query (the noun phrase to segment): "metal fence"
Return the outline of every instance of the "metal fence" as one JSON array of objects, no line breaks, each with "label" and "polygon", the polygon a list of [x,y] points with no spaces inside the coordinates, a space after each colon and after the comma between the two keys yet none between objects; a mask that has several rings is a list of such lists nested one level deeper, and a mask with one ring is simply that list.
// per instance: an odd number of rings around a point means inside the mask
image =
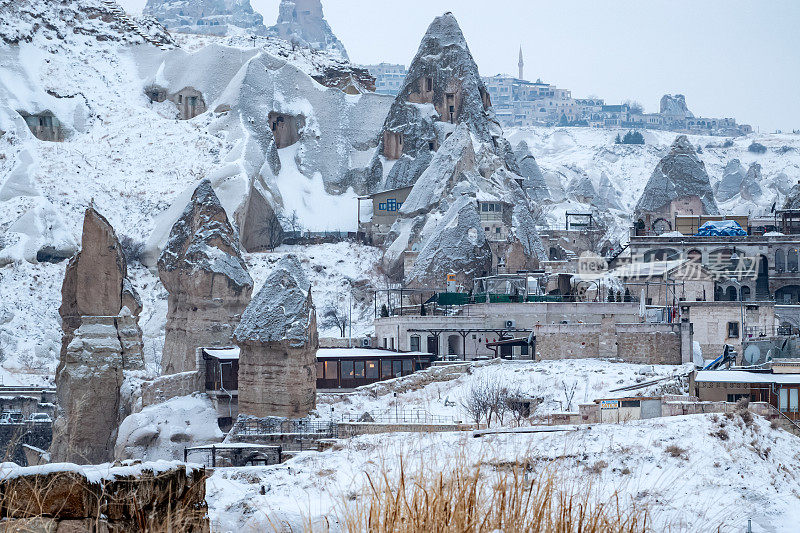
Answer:
[{"label": "metal fence", "polygon": [[366,412],[360,415],[354,414],[343,414],[340,422],[359,423],[398,424],[413,424],[436,425],[453,424],[458,423],[453,416],[434,415],[422,409],[414,408],[405,408],[407,409],[388,410],[380,413]]},{"label": "metal fence", "polygon": [[238,422],[234,432],[238,435],[254,436],[263,435],[286,435],[290,434],[307,435],[317,438],[338,438],[338,422],[331,420],[312,420],[308,419],[292,420],[277,418],[248,418]]}]

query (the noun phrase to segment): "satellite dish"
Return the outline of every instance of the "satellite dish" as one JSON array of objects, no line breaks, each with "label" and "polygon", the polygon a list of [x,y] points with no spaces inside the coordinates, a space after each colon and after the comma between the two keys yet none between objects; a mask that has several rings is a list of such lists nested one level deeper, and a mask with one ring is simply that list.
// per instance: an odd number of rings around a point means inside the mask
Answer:
[{"label": "satellite dish", "polygon": [[756,365],[762,363],[762,356],[761,349],[758,345],[754,344],[750,344],[744,351],[743,358],[744,362],[748,365]]}]

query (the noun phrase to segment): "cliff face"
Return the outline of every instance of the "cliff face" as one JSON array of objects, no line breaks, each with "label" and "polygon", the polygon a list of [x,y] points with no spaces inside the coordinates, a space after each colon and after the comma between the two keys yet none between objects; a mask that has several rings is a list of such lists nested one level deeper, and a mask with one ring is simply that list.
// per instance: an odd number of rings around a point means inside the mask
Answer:
[{"label": "cliff face", "polygon": [[153,17],[170,30],[185,33],[224,35],[228,33],[228,27],[232,26],[246,30],[254,34],[262,35],[266,34],[266,28],[263,23],[263,17],[253,10],[249,0],[148,0],[143,11],[144,15]]},{"label": "cliff face", "polygon": [[321,0],[282,0],[279,9],[279,16],[276,24],[268,29],[269,34],[302,46],[318,49],[334,51],[341,55],[346,60],[348,57],[344,46],[334,34],[330,26],[324,17]]}]

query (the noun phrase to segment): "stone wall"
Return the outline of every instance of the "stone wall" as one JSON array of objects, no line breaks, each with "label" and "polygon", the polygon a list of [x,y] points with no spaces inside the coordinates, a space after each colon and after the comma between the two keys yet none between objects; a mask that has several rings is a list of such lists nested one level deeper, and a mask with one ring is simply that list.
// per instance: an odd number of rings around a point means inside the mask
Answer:
[{"label": "stone wall", "polygon": [[485,428],[474,424],[452,423],[454,424],[409,424],[405,423],[395,424],[373,423],[365,423],[357,422],[355,423],[339,423],[338,428],[339,434],[339,438],[348,438],[360,435],[400,432],[432,433],[437,432],[470,431]]},{"label": "stone wall", "polygon": [[655,364],[681,364],[685,356],[691,353],[691,333],[689,324],[654,324],[648,323],[616,324],[605,318],[601,324],[555,324],[536,326],[535,331],[536,338],[535,359],[540,360],[594,358],[614,358],[628,363]]},{"label": "stone wall", "polygon": [[69,464],[51,464],[40,467],[3,467],[0,488],[3,499],[4,530],[11,531],[73,532],[88,531],[178,531],[194,533],[204,533],[210,530],[205,499],[206,470],[202,468],[188,468],[184,465],[172,464],[143,464],[113,467],[109,464],[81,469]]},{"label": "stone wall", "polygon": [[191,371],[171,375],[161,376],[153,380],[143,382],[141,388],[142,408],[152,405],[164,402],[172,398],[190,395],[197,392],[203,392],[204,384],[201,377],[201,373],[197,371]]},{"label": "stone wall", "polygon": [[678,365],[682,364],[681,347],[682,334],[679,324],[618,324],[616,328],[617,356],[626,362],[648,364],[665,364]]}]

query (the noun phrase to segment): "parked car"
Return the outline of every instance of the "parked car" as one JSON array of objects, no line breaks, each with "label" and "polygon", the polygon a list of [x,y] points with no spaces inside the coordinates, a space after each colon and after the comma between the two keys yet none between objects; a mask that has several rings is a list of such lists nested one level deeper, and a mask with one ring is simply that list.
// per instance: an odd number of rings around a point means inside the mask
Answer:
[{"label": "parked car", "polygon": [[30,415],[29,421],[39,423],[52,423],[51,417],[46,413],[34,413]]},{"label": "parked car", "polygon": [[22,413],[18,412],[7,412],[0,414],[0,424],[19,424],[24,422],[24,417]]}]

